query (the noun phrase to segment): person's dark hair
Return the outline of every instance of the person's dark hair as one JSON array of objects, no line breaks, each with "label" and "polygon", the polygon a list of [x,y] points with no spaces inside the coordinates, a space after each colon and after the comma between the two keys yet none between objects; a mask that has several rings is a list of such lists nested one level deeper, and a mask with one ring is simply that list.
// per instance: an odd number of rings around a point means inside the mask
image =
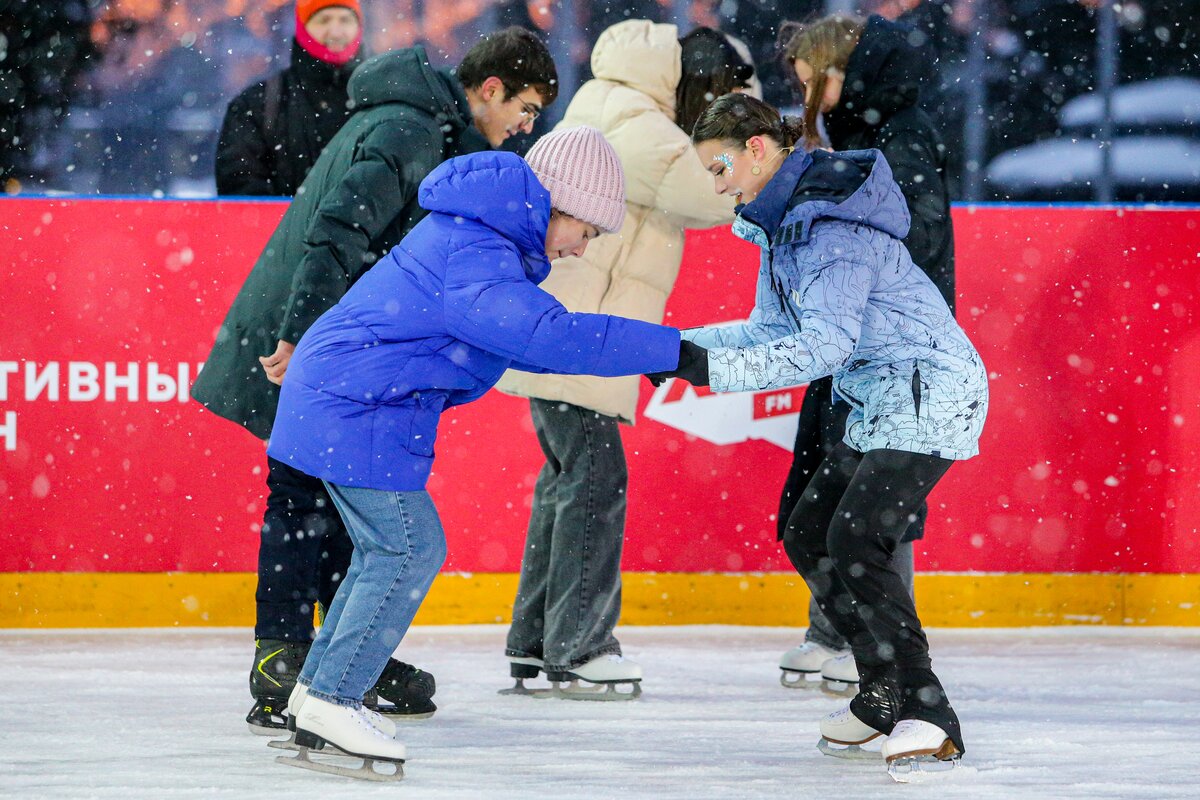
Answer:
[{"label": "person's dark hair", "polygon": [[498,77],[505,86],[505,100],[529,87],[533,87],[541,95],[544,105],[549,105],[556,99],[558,92],[557,71],[548,49],[534,33],[517,26],[511,26],[486,36],[466,53],[457,71],[457,76],[464,87],[470,89],[478,88],[490,77]]},{"label": "person's dark hair", "polygon": [[676,123],[686,132],[690,132],[702,112],[715,99],[735,89],[747,87],[754,74],[754,68],[745,62],[722,33],[707,27],[699,27],[680,39],[682,72],[676,91]]},{"label": "person's dark hair", "polygon": [[782,148],[794,147],[803,137],[803,121],[795,117],[781,117],[779,111],[767,103],[742,93],[726,94],[714,100],[698,119],[692,132],[692,143],[697,144],[707,141],[716,140],[744,147],[746,141],[755,136],[768,136]]}]

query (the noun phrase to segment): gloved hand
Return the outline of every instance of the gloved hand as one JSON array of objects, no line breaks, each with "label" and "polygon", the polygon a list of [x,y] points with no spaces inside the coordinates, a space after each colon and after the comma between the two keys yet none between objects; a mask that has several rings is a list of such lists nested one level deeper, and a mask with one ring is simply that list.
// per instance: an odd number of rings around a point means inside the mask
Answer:
[{"label": "gloved hand", "polygon": [[680,340],[680,355],[678,365],[674,370],[648,374],[646,376],[655,387],[661,386],[668,378],[682,378],[694,386],[709,386],[709,374],[708,353],[706,349],[686,340]]}]

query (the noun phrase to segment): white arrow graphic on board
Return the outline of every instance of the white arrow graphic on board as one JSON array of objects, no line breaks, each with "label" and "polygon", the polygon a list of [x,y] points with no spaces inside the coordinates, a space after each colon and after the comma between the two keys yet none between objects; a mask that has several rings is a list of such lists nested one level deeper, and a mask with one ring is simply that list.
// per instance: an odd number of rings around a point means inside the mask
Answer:
[{"label": "white arrow graphic on board", "polygon": [[685,381],[672,379],[656,389],[643,413],[645,417],[717,445],[729,445],[757,439],[767,441],[791,452],[795,442],[800,406],[805,386],[760,392],[714,393],[703,387],[697,390]]}]

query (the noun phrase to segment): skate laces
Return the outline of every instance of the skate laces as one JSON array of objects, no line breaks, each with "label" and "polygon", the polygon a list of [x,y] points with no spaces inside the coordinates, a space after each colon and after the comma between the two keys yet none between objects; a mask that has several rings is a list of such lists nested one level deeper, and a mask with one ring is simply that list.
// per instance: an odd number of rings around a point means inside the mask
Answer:
[{"label": "skate laces", "polygon": [[368,709],[361,707],[353,710],[356,721],[380,738],[387,740],[393,739],[376,725],[373,719],[374,716],[382,716]]},{"label": "skate laces", "polygon": [[[897,723],[893,732],[892,738],[899,739],[905,736],[910,735],[918,734],[922,732],[923,722],[918,720],[906,719]],[[935,727],[931,723],[923,723]]]},{"label": "skate laces", "polygon": [[830,713],[827,717],[828,721],[835,724],[842,724],[848,722],[853,715],[850,706],[848,705]]}]

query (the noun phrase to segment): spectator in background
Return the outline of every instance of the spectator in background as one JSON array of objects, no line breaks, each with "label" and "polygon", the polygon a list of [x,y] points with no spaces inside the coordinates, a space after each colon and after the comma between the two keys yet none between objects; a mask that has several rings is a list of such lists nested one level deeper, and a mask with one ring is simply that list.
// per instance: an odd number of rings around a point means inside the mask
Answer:
[{"label": "spectator in background", "polygon": [[[600,37],[590,57],[594,79],[582,86],[568,107],[561,126],[589,125],[599,128],[616,151],[626,176],[626,218],[617,235],[600,239],[583,256],[559,259],[542,287],[572,311],[611,314],[659,323],[681,266],[685,229],[710,227],[733,219],[733,200],[712,194],[712,181],[695,156],[688,131],[713,98],[746,87],[754,73],[719,32],[702,27],[678,41],[676,26],[632,19],[610,27]],[[626,510],[627,471],[618,423],[634,423],[638,396],[638,377],[605,378],[508,372],[497,387],[502,391],[529,398],[534,427],[546,461],[537,479],[517,595],[506,649],[514,678],[562,673],[590,681],[632,682],[641,679],[641,666],[621,658],[621,648],[613,633],[622,606],[620,565]]]},{"label": "spectator in background", "polygon": [[[903,241],[914,262],[932,279],[953,314],[954,304],[954,248],[949,195],[944,179],[945,149],[931,120],[918,104],[920,87],[931,80],[932,67],[927,52],[910,44],[911,29],[876,16],[866,19],[834,14],[794,28],[782,54],[791,65],[805,98],[805,145],[810,149],[820,146],[817,121],[820,115],[833,150],[880,149],[886,158],[911,215],[911,227]],[[793,508],[825,458],[843,438],[849,406],[843,399],[834,397],[831,378],[825,377],[810,383],[803,400],[792,465],[781,496],[778,524],[781,539]],[[819,671],[829,683],[854,684],[859,680],[844,639],[835,631],[814,601],[810,606],[810,624],[804,644],[785,653],[780,665],[784,672],[809,676]],[[927,507],[923,503],[893,555],[893,567],[913,590],[912,541],[922,538]]]},{"label": "spectator in background", "polygon": [[[557,73],[546,47],[527,31],[511,27],[484,38],[467,53],[457,71],[433,69],[423,46],[394,51],[370,59],[355,71],[347,87],[355,112],[323,150],[253,268],[217,334],[216,343],[192,389],[192,396],[211,411],[244,427],[263,440],[271,436],[282,382],[296,342],[321,314],[334,305],[380,256],[389,251],[427,213],[416,201],[419,183],[444,159],[500,145],[515,132],[527,129],[557,93]],[[345,576],[351,550],[349,537],[321,481],[268,458],[268,496],[260,542],[255,653],[250,682],[256,702],[247,719],[252,728],[267,730],[283,725],[282,711],[311,643],[314,602],[328,609],[336,576]],[[432,713],[433,682],[427,674],[392,659],[375,688],[402,713]]]},{"label": "spectator in background", "polygon": [[791,105],[793,98],[790,79],[780,65],[778,55],[778,41],[781,23],[789,19],[806,19],[821,13],[825,3],[821,0],[713,0],[718,27],[746,43],[757,66],[757,74],[762,84],[762,98],[773,105],[783,108]]},{"label": "spectator in background", "polygon": [[15,193],[22,189],[22,181],[40,172],[40,167],[53,168],[55,164],[37,164],[33,158],[36,143],[56,128],[65,113],[75,79],[93,52],[88,32],[92,11],[85,0],[62,0],[52,3],[13,0],[0,3],[0,191]]},{"label": "spectator in background", "polygon": [[216,162],[217,195],[293,196],[323,149],[350,116],[347,90],[348,78],[361,61],[362,19],[358,0],[299,0],[296,5],[296,29],[290,66],[241,92],[229,105],[219,139]]}]

